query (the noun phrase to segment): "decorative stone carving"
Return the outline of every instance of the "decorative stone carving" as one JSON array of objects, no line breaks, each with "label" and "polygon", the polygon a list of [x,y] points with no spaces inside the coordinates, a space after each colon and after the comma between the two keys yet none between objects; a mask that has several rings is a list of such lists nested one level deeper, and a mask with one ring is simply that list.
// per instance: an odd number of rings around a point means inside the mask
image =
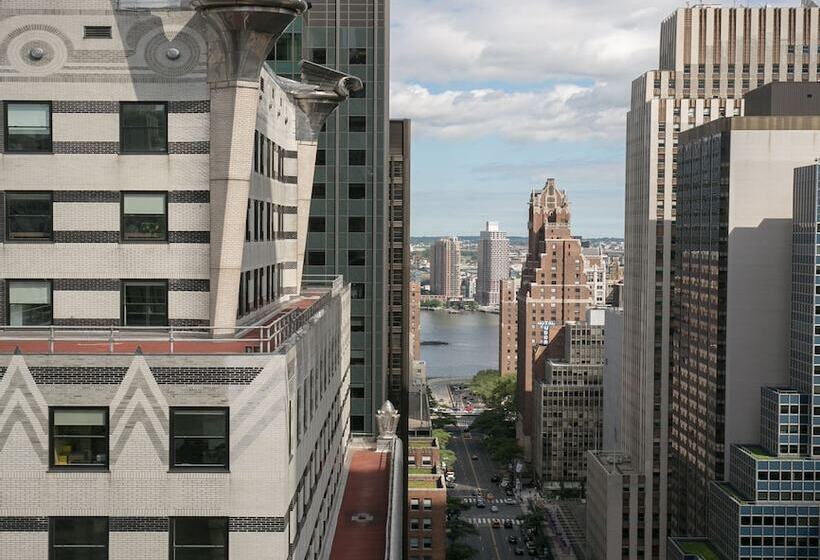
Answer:
[{"label": "decorative stone carving", "polygon": [[22,73],[29,74],[48,74],[57,72],[64,66],[73,50],[71,43],[58,29],[45,25],[32,24],[21,27],[11,32],[0,44],[0,59],[5,58],[12,67]]},{"label": "decorative stone carving", "polygon": [[185,31],[181,31],[169,39],[163,31],[159,30],[148,40],[145,50],[145,58],[147,63],[155,73],[168,77],[177,77],[185,75],[194,70],[200,62],[202,51],[200,43],[196,37]]},{"label": "decorative stone carving", "polygon": [[380,439],[392,439],[396,437],[396,429],[397,429],[400,416],[391,401],[387,400],[377,412],[376,415],[377,424]]}]

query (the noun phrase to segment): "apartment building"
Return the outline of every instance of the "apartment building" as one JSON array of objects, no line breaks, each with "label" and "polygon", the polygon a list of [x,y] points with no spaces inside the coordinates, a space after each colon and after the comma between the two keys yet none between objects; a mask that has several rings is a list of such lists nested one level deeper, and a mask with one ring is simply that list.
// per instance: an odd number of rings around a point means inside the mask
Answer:
[{"label": "apartment building", "polygon": [[417,282],[409,282],[409,295],[410,307],[409,311],[410,319],[410,356],[411,362],[420,360],[421,356],[420,346],[421,342],[420,324],[421,318],[421,285]]},{"label": "apartment building", "polygon": [[476,300],[480,305],[489,306],[498,306],[500,302],[499,295],[499,282],[509,278],[510,259],[509,254],[509,242],[505,232],[500,231],[498,222],[486,222],[485,230],[480,232],[477,253],[478,263],[476,293]]},{"label": "apartment building", "polygon": [[[623,538],[625,558],[665,558],[668,532],[669,412],[671,345],[674,226],[677,215],[677,146],[679,133],[716,118],[743,114],[742,94],[772,81],[817,82],[818,24],[819,9],[807,3],[802,7],[726,7],[703,5],[677,9],[661,26],[659,67],[633,81],[631,108],[627,117],[624,311],[623,398],[622,440],[618,451],[624,452],[630,466],[647,479],[639,510],[631,510],[627,518],[635,520]],[[607,550],[622,550],[618,545]]]},{"label": "apartment building", "polygon": [[267,63],[281,76],[298,76],[301,60],[308,60],[357,77],[362,81],[364,87],[351,93],[349,101],[332,114],[320,132],[311,208],[312,226],[307,236],[306,272],[311,275],[342,275],[351,286],[351,312],[353,322],[351,384],[351,424],[354,434],[376,434],[375,414],[388,396],[388,349],[387,332],[388,294],[394,293],[393,283],[406,284],[403,275],[394,282],[389,273],[388,246],[395,247],[395,241],[388,241],[388,206],[391,195],[388,188],[389,99],[389,7],[387,0],[311,0],[311,10],[291,23],[269,55]]},{"label": "apartment building", "polygon": [[350,290],[341,278],[307,278],[302,271],[318,135],[325,118],[361,84],[358,79],[312,63],[303,64],[298,82],[273,74],[261,64],[281,31],[309,6],[299,0],[244,2],[241,9],[210,0],[187,3],[94,0],[78,3],[32,0],[22,9],[6,9],[0,15],[3,121],[0,174],[0,401],[3,405],[0,469],[3,487],[13,492],[0,506],[1,555],[20,560],[45,558],[178,559],[205,554],[211,559],[328,558],[344,481],[349,432]]},{"label": "apartment building", "polygon": [[529,246],[527,259],[522,272],[522,282],[517,297],[517,394],[519,410],[519,438],[528,458],[532,450],[531,437],[535,397],[533,391],[536,372],[543,372],[547,359],[562,359],[565,346],[563,325],[570,321],[581,321],[592,299],[586,276],[581,241],[571,235],[569,200],[565,191],[560,190],[553,179],[548,179],[542,190],[531,194],[529,209]]},{"label": "apartment building", "polygon": [[408,525],[408,536],[407,557],[411,560],[445,560],[447,547],[446,532],[447,492],[438,442],[434,437],[410,437],[408,449],[408,511],[406,517]]},{"label": "apartment building", "polygon": [[515,375],[517,368],[517,319],[518,315],[515,284],[512,279],[499,281],[499,293],[500,297],[499,312],[499,359],[498,370],[503,375]]},{"label": "apartment building", "polygon": [[460,242],[456,236],[438,239],[430,248],[430,279],[431,293],[446,298],[457,298],[461,296],[461,257]]}]

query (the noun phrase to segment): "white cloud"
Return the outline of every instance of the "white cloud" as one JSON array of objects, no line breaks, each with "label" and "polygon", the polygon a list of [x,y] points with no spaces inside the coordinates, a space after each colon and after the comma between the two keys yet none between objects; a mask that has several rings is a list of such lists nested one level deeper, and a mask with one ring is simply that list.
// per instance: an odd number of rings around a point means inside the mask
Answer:
[{"label": "white cloud", "polygon": [[452,139],[496,136],[518,141],[581,140],[596,138],[610,138],[622,136],[625,107],[606,102],[608,88],[604,83],[586,87],[573,84],[560,84],[542,90],[524,91],[508,91],[492,88],[435,92],[419,84],[393,83],[391,94],[391,114],[412,119],[417,135]]}]

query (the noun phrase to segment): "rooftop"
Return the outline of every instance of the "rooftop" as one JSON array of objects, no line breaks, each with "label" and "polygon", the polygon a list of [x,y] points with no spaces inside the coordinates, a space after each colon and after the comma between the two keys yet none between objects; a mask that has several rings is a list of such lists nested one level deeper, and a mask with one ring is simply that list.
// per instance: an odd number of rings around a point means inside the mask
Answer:
[{"label": "rooftop", "polygon": [[680,550],[685,554],[695,556],[704,560],[721,560],[721,557],[713,547],[709,541],[705,539],[673,539],[673,540]]},{"label": "rooftop", "polygon": [[320,277],[307,280],[301,294],[274,308],[265,320],[257,324],[238,326],[225,334],[217,332],[225,330],[210,326],[202,327],[135,327],[70,325],[45,327],[0,327],[0,354],[10,354],[19,351],[26,354],[133,354],[138,351],[147,354],[234,354],[273,352],[324,308],[344,285],[341,277]]},{"label": "rooftop", "polygon": [[391,463],[391,453],[380,453],[370,449],[353,449],[349,473],[339,514],[331,554],[333,560],[382,560],[385,556]]}]

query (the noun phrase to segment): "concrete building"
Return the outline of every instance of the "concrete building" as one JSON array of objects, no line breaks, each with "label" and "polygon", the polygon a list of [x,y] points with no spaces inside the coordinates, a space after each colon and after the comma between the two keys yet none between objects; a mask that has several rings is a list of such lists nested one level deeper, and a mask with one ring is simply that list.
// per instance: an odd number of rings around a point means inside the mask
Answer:
[{"label": "concrete building", "polygon": [[565,327],[565,360],[546,360],[544,376],[534,380],[535,410],[533,417],[533,473],[541,480],[542,488],[579,487],[586,480],[586,469],[587,451],[598,449],[602,446],[603,410],[604,329],[603,313],[587,313],[587,322],[569,323]]},{"label": "concrete building", "polygon": [[759,388],[759,445],[739,444],[727,445],[731,454],[726,482],[714,482],[710,485],[709,522],[706,527],[708,539],[675,538],[670,544],[670,558],[705,558],[706,551],[726,560],[776,558],[816,558],[820,552],[820,437],[817,433],[820,422],[820,385],[815,372],[818,351],[815,346],[818,315],[815,299],[820,287],[820,277],[817,273],[819,213],[820,165],[816,164],[794,170],[793,224],[789,229],[791,234],[780,240],[780,252],[789,262],[790,287],[786,290],[791,310],[787,333],[789,383]]},{"label": "concrete building", "polygon": [[472,274],[466,274],[461,280],[461,295],[464,300],[475,300],[477,293],[477,277]]},{"label": "concrete building", "polygon": [[803,97],[815,105],[815,116],[783,117],[756,114],[754,99],[793,86],[784,83],[767,85],[748,95],[746,116],[719,119],[680,134],[677,188],[677,259],[675,266],[679,297],[673,307],[672,381],[670,435],[670,462],[672,469],[670,512],[674,535],[706,535],[708,523],[702,511],[709,498],[709,483],[729,478],[731,444],[760,441],[758,398],[762,386],[787,384],[786,366],[788,362],[791,282],[791,256],[788,249],[791,236],[793,179],[793,168],[814,160],[820,150],[820,84],[814,82]]},{"label": "concrete building", "polygon": [[608,258],[600,246],[595,247],[585,247],[582,251],[584,258],[585,272],[589,286],[592,298],[592,304],[597,307],[603,307],[607,305],[607,296],[609,291],[608,272]]},{"label": "concrete building", "polygon": [[659,69],[648,72],[633,82],[631,109],[627,117],[624,324],[622,449],[630,466],[649,478],[637,512],[630,509],[628,519],[635,519],[623,540],[627,558],[649,557],[665,559],[666,551],[668,505],[669,399],[670,394],[672,251],[673,227],[676,216],[675,158],[678,133],[718,117],[742,114],[742,94],[771,81],[817,81],[818,8],[806,6],[798,8],[697,6],[677,9],[661,26]]},{"label": "concrete building", "polygon": [[411,361],[419,360],[421,357],[420,345],[421,341],[420,327],[421,315],[421,285],[416,282],[409,282],[410,320],[410,353]]},{"label": "concrete building", "polygon": [[387,346],[388,399],[401,411],[407,411],[406,395],[409,385],[408,379],[411,367],[412,303],[410,285],[410,189],[411,125],[409,120],[391,120],[389,141],[387,237],[388,288],[387,301],[387,329],[385,338]]},{"label": "concrete building", "polygon": [[442,296],[446,298],[457,298],[461,296],[461,285],[460,262],[461,258],[460,249],[460,243],[457,237],[448,237],[437,240],[430,248],[430,260],[431,267],[430,276],[431,294]]},{"label": "concrete building", "polygon": [[318,138],[324,119],[361,84],[358,79],[309,62],[302,65],[299,83],[274,75],[262,63],[281,31],[309,6],[300,0],[245,1],[241,8],[203,0],[149,12],[133,1],[121,10],[109,0],[76,3],[33,0],[0,15],[4,142],[0,156],[0,356],[2,419],[0,450],[0,486],[15,493],[0,505],[0,548],[4,557],[26,560],[73,557],[163,559],[206,553],[216,559],[328,558],[345,478],[349,429],[350,290],[339,278],[311,278],[301,274]]},{"label": "concrete building", "polygon": [[499,293],[500,297],[499,312],[499,359],[498,370],[503,375],[515,375],[517,368],[517,319],[518,315],[516,295],[516,288],[514,280],[501,280],[499,284]]},{"label": "concrete building", "polygon": [[562,359],[565,346],[563,326],[568,321],[581,321],[592,299],[584,268],[581,241],[571,235],[569,201],[565,191],[558,190],[554,179],[548,179],[542,190],[532,193],[529,208],[529,228],[528,255],[522,274],[522,281],[517,298],[517,402],[520,410],[518,432],[526,457],[530,457],[533,420],[535,371],[542,372],[547,359]]},{"label": "concrete building", "polygon": [[479,305],[488,306],[496,306],[500,305],[499,290],[499,281],[508,279],[510,266],[509,243],[505,232],[499,231],[499,223],[487,221],[484,231],[480,232],[477,255],[478,259],[477,291],[476,300]]},{"label": "concrete building", "polygon": [[298,75],[299,60],[309,60],[358,77],[363,81],[364,88],[351,94],[351,100],[331,116],[319,136],[311,213],[313,227],[307,237],[306,272],[312,275],[342,275],[351,286],[351,312],[355,328],[351,340],[353,361],[351,377],[351,427],[356,434],[374,434],[374,414],[387,397],[388,347],[387,332],[388,294],[393,292],[388,271],[388,142],[390,137],[389,120],[389,3],[385,0],[311,0],[312,7],[305,17],[295,19],[277,43],[267,62],[281,75]]},{"label": "concrete building", "polygon": [[411,560],[445,560],[447,547],[446,530],[447,494],[438,441],[430,437],[415,437],[410,439],[408,453],[408,510],[406,518],[408,525],[408,552],[407,557]]},{"label": "concrete building", "polygon": [[618,308],[607,308],[605,317],[604,360],[603,387],[603,426],[602,449],[618,449],[621,432],[622,374],[622,358],[624,329],[623,322],[623,310]]}]

